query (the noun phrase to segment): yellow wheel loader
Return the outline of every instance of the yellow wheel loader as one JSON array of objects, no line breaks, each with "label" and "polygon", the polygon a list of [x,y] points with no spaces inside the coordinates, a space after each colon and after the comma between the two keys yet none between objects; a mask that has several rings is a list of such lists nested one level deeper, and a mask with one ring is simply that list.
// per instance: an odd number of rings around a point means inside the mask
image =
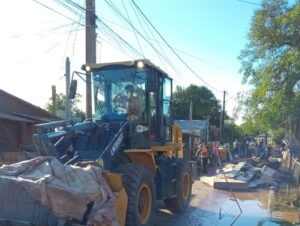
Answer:
[{"label": "yellow wheel loader", "polygon": [[[132,226],[152,226],[154,222],[156,205],[156,200],[163,200],[167,208],[174,212],[182,212],[188,208],[191,197],[192,179],[190,162],[183,158],[184,154],[182,139],[182,130],[177,126],[173,124],[172,115],[172,79],[162,70],[147,60],[137,60],[135,61],[85,65],[81,68],[92,77],[93,95],[93,119],[86,119],[83,123],[71,124],[67,122],[57,122],[38,125],[33,140],[36,150],[40,156],[55,156],[62,164],[71,165],[85,163],[99,166],[105,170],[104,176],[113,192],[116,192],[115,208],[121,225]],[[77,80],[72,79],[70,93],[70,98],[75,97]],[[0,209],[0,218],[6,216],[1,216],[1,206]],[[86,224],[83,218],[81,223]],[[32,222],[39,224],[44,222]]]}]

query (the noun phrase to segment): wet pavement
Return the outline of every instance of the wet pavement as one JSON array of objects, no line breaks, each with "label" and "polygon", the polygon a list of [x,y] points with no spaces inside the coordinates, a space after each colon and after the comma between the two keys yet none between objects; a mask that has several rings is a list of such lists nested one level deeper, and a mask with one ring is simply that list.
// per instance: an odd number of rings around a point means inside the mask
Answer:
[{"label": "wet pavement", "polygon": [[[293,222],[298,222],[298,217],[297,210],[284,210],[276,212],[272,212],[268,210],[269,206],[269,196],[270,192],[269,188],[243,192],[233,192],[242,210],[242,214],[234,198],[230,192],[215,189],[198,181],[194,182],[192,194],[191,207],[184,213],[177,216],[173,216],[166,226],[197,226],[234,225],[239,226],[256,225],[264,219],[270,217],[278,217]],[[272,224],[261,224],[264,225],[274,225]]]}]

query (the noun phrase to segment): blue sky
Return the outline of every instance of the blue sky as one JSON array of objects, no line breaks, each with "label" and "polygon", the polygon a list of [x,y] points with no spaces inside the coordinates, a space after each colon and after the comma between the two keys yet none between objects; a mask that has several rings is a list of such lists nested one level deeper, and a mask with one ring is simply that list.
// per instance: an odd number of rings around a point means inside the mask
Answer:
[{"label": "blue sky", "polygon": [[[2,2],[2,12],[0,16],[0,23],[2,30],[0,40],[0,59],[3,66],[0,75],[0,88],[43,108],[51,94],[51,85],[56,85],[58,92],[64,92],[64,60],[67,55],[71,58],[71,70],[78,70],[85,59],[84,44],[84,27],[77,24],[80,20],[84,24],[84,16],[79,12],[75,14],[69,11],[58,2],[67,2],[69,1],[43,0],[11,0]],[[230,115],[235,103],[233,98],[236,93],[247,88],[241,85],[241,76],[238,72],[241,63],[236,59],[246,42],[246,36],[249,31],[251,19],[260,0],[249,0],[252,4],[236,0],[135,0],[139,6],[167,41],[196,73],[200,77],[215,88],[214,93],[220,101],[223,93],[217,91],[227,90],[229,99],[227,106]],[[139,31],[145,35],[156,48],[164,52],[164,56],[160,56],[139,37],[137,42],[137,33],[132,32],[132,28],[113,13],[105,0],[96,0],[97,14],[106,24],[154,63],[171,74],[175,83],[186,87],[190,84],[205,85],[183,65],[157,35],[152,36],[148,25],[141,26],[128,0],[124,0],[125,8],[121,0],[111,1],[131,22]],[[141,57],[131,51],[121,50],[116,42],[112,42],[108,35],[99,30],[97,52],[97,62],[128,60]],[[37,3],[37,1],[70,18],[70,20],[52,11]],[[74,1],[84,6],[84,0]],[[167,58],[173,66],[167,63],[166,59],[161,58]],[[147,31],[146,36],[143,29]],[[103,28],[99,25],[99,29]]]}]

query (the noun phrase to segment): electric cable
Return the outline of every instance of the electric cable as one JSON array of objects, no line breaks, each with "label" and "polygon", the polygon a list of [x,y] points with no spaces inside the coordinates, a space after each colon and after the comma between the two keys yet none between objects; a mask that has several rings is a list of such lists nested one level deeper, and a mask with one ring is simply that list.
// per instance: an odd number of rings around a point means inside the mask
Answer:
[{"label": "electric cable", "polygon": [[[59,66],[58,70],[62,69],[63,67],[63,65],[65,61],[67,50],[69,46],[69,41],[70,43],[71,36],[74,30],[76,30],[75,36],[73,44],[73,55],[74,53],[74,45],[76,38],[78,30],[80,25],[80,21],[82,16],[82,12],[79,18],[78,23],[75,19],[77,16],[78,15],[76,11],[73,21],[74,21],[72,25],[73,26],[77,24],[77,28],[76,28],[73,30],[69,32],[66,45],[64,51],[60,66]],[[72,9],[69,7],[67,7],[67,5],[63,3],[63,5],[66,5],[67,9]],[[61,79],[65,76],[63,75],[62,77],[61,75],[59,79]],[[62,3],[61,1],[57,0],[58,2]]]},{"label": "electric cable", "polygon": [[37,58],[37,57],[42,55],[50,53],[52,51],[63,42],[64,39],[61,39],[58,41],[53,45],[45,51],[39,54],[38,55],[38,56],[34,57],[31,58],[26,60],[15,63],[13,66],[18,66],[24,64],[25,64],[32,61]]},{"label": "electric cable", "polygon": [[[37,0],[32,0],[35,2],[48,9],[51,11],[55,12],[57,14],[70,20],[74,22],[75,21],[71,18],[61,13],[46,5],[42,3]],[[81,24],[79,25],[86,26],[82,24]]]},{"label": "electric cable", "polygon": [[258,3],[245,0],[238,0],[236,1],[242,2],[248,4],[258,6],[262,6]]},{"label": "electric cable", "polygon": [[144,58],[145,58],[145,55],[142,48],[138,38],[137,35],[136,29],[134,27],[131,21],[129,14],[125,5],[124,0],[122,0],[122,3],[126,14],[128,19],[129,23],[131,26],[137,42],[141,52]]},{"label": "electric cable", "polygon": [[[111,30],[106,32],[106,33],[110,33],[112,34],[122,41],[129,50],[134,51],[136,55],[141,56],[144,58],[143,54],[139,52],[131,45],[124,39],[122,38],[114,31],[100,18],[99,19],[97,15],[95,15],[96,19],[97,20],[101,22],[106,28]],[[85,8],[76,3],[71,0],[64,0],[66,1],[73,5],[76,8],[82,11],[85,11]],[[154,46],[153,44],[150,43],[149,45],[151,46],[152,45],[152,48],[157,52],[155,53],[160,54]],[[115,40],[116,44],[120,46],[120,43]],[[177,70],[174,69],[175,73]],[[114,10],[117,12],[118,12],[118,10]],[[113,37],[109,36],[107,36],[111,38]],[[129,23],[127,22],[129,25],[130,23],[129,21]],[[100,32],[102,32],[101,29]],[[141,33],[140,35],[142,36]],[[124,16],[123,17],[124,19]]]},{"label": "electric cable", "polygon": [[[161,62],[164,57],[170,62],[167,57],[162,55],[153,44],[150,40],[149,42],[149,38],[147,39],[137,28],[133,26],[134,30],[138,33],[149,46],[153,49],[160,59]],[[130,23],[126,18],[117,8],[111,1],[105,0],[108,5],[113,9],[113,11],[125,21],[126,21],[126,23],[130,25]],[[176,73],[178,71],[173,67],[173,69]],[[172,63],[171,66],[172,68]]]},{"label": "electric cable", "polygon": [[183,59],[174,49],[166,40],[161,34],[155,27],[152,23],[139,7],[134,0],[131,0],[136,8],[138,9],[143,16],[151,26],[156,32],[159,36],[166,44],[177,58],[184,64],[189,71],[193,74],[201,81],[208,86],[214,90],[218,92],[224,92],[220,90],[215,88],[215,87],[211,85],[203,79],[187,64]]},{"label": "electric cable", "polygon": [[[109,1],[105,0],[108,4],[115,12],[116,13],[124,20],[130,25],[130,23],[120,11],[111,3],[113,2],[107,2]],[[132,24],[132,27],[134,30],[136,32],[142,37],[144,41],[148,43],[148,45],[152,47],[153,51],[154,49],[156,53],[161,54],[158,51],[151,42],[148,41],[150,40],[147,40]],[[144,59],[144,56],[143,57]]]},{"label": "electric cable", "polygon": [[[109,31],[105,31],[108,32],[116,37],[120,40],[130,49],[136,53],[141,57],[143,55],[128,42],[118,34],[100,18],[95,14],[94,15],[97,22],[98,20],[100,26],[103,25],[102,27],[103,27]],[[75,7],[79,9],[80,10],[85,11],[86,9],[78,4],[71,0],[64,0],[66,1],[73,5]],[[97,29],[101,32],[102,32],[99,28]],[[110,38],[113,38],[109,36],[107,36]]]},{"label": "electric cable", "polygon": [[[149,27],[148,28],[147,23],[144,24],[147,26],[147,27],[154,40],[158,45],[158,46],[160,49],[163,56],[164,56],[163,59],[158,55],[158,57],[164,68],[167,69],[166,65],[165,65],[163,60],[165,60],[175,72],[178,76],[179,77],[180,77],[178,73],[177,73],[178,71],[174,65],[172,63],[167,56],[159,43],[156,39],[153,33]],[[133,12],[135,13],[137,19],[145,34],[145,35],[151,43],[151,40],[148,35],[148,34],[139,17],[139,16],[131,2],[130,0],[129,2],[130,4]],[[141,18],[143,18],[142,16]]]},{"label": "electric cable", "polygon": [[[73,59],[74,55],[75,44],[77,36],[79,30],[79,26],[80,26],[78,22],[77,28],[73,42],[72,49],[72,54],[71,59]],[[80,22],[83,15],[83,12],[81,12],[79,20]]]}]

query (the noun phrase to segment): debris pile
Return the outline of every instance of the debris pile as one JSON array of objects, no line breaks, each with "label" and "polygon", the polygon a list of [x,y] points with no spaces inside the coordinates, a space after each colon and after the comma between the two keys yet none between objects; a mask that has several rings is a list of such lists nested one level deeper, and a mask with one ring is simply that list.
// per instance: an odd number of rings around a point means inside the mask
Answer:
[{"label": "debris pile", "polygon": [[[85,217],[88,225],[104,225],[115,226],[119,225],[116,213],[114,207],[115,196],[110,189],[106,181],[102,175],[102,170],[98,167],[88,166],[84,168],[73,166],[62,165],[55,157],[37,157],[37,158],[13,164],[0,167],[0,199],[1,203],[0,210],[0,218],[18,221],[39,222],[46,222],[51,225],[56,225],[54,222],[58,221],[66,223],[71,219],[77,222],[81,222]],[[48,223],[50,218],[52,223]]]},{"label": "debris pile", "polygon": [[271,159],[268,161],[263,161],[258,158],[253,157],[245,161],[239,162],[238,164],[234,164],[230,163],[225,165],[222,169],[218,171],[216,176],[208,177],[201,177],[201,181],[206,184],[215,188],[220,189],[229,190],[227,189],[240,190],[246,190],[261,187],[271,186],[278,187],[281,183],[286,182],[292,182],[292,177],[281,171],[279,166],[281,165],[280,160],[276,159]]}]

